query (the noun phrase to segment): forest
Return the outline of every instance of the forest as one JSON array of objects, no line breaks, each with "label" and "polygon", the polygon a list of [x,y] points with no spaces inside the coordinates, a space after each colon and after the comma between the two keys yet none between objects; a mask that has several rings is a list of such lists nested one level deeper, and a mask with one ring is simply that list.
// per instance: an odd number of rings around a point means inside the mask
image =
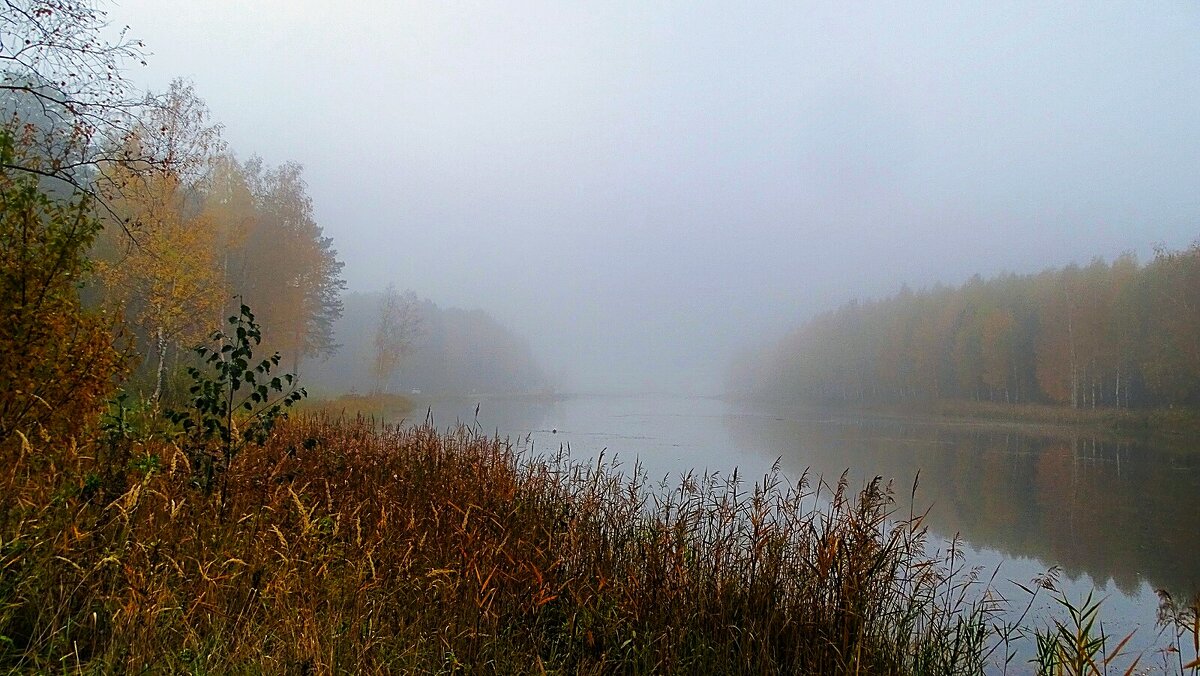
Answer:
[{"label": "forest", "polygon": [[[191,349],[220,327],[241,303],[253,307],[263,331],[263,349],[288,355],[287,367],[322,394],[388,389],[392,366],[380,371],[380,359],[404,363],[407,387],[435,392],[532,391],[543,386],[536,362],[522,341],[481,311],[445,310],[392,289],[352,300],[352,314],[343,321],[343,264],[315,217],[301,165],[290,162],[271,168],[256,156],[241,161],[221,139],[221,128],[189,83],[176,79],[167,92],[130,107],[121,136],[111,147],[75,150],[80,167],[70,177],[40,176],[38,185],[49,197],[74,188],[81,219],[77,254],[85,255],[89,275],[81,277],[80,306],[85,313],[104,315],[129,372],[122,387],[156,406],[161,400],[178,401],[184,394],[185,370],[195,360]],[[9,88],[2,109],[8,118],[7,152],[27,166],[63,160],[37,155],[47,147],[36,142],[57,119],[40,110],[42,101]],[[34,249],[11,250],[30,265],[37,263]]]},{"label": "forest", "polygon": [[1025,275],[1008,274],[985,280],[977,275],[959,287],[941,286],[914,292],[906,287],[890,298],[851,302],[808,321],[776,344],[742,356],[728,374],[729,390],[740,395],[824,404],[920,402],[951,400],[1053,405],[1075,409],[1114,409],[1195,406],[1200,399],[1200,244],[1181,251],[1159,250],[1151,261],[1141,265],[1133,255],[1124,255],[1109,263],[1102,260]]}]

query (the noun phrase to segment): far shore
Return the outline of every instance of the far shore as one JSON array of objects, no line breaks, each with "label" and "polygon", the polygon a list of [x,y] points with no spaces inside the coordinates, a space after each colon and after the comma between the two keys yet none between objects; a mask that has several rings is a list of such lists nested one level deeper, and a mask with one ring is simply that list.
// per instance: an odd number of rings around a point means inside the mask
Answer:
[{"label": "far shore", "polygon": [[829,415],[901,420],[914,423],[1011,429],[1023,432],[1084,434],[1117,440],[1142,441],[1190,449],[1192,440],[1200,434],[1200,410],[1187,408],[1153,409],[1069,408],[1043,404],[1008,404],[999,402],[939,400],[926,402],[898,403],[857,403],[813,405],[793,404],[764,400],[765,404],[786,406],[801,415]]},{"label": "far shore", "polygon": [[[952,427],[972,427],[1037,434],[1064,435],[1084,435],[1120,441],[1138,441],[1185,450],[1200,450],[1192,441],[1200,436],[1200,410],[1190,408],[1152,409],[1070,408],[1044,404],[1008,404],[1000,402],[945,400],[902,403],[881,403],[809,404],[771,400],[718,396],[729,401],[773,407],[797,419],[869,419]],[[408,421],[416,423],[426,410],[439,404],[455,403],[470,404],[499,400],[546,404],[575,398],[640,397],[665,396],[691,398],[707,398],[712,395],[609,393],[416,393],[398,394],[347,394],[319,398],[302,406],[305,410],[352,418],[358,415],[379,417],[388,422]]]}]

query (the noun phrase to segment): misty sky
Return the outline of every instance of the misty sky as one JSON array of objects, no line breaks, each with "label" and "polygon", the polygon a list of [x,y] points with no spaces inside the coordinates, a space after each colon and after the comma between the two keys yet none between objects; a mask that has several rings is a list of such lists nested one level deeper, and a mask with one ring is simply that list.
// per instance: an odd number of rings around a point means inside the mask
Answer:
[{"label": "misty sky", "polygon": [[1181,249],[1200,235],[1200,6],[1190,3],[958,3],[846,8],[845,3],[576,3],[248,2],[125,0],[109,8],[111,18],[147,44],[150,66],[132,71],[133,81],[161,91],[175,75],[192,79],[239,154],[304,163],[319,222],[335,240],[351,290],[376,290],[394,281],[442,304],[484,308],[524,336],[569,389],[714,389],[732,348],[769,341],[814,312],[860,297],[1003,271],[1024,272],[1133,250],[1145,261],[1156,244]]}]

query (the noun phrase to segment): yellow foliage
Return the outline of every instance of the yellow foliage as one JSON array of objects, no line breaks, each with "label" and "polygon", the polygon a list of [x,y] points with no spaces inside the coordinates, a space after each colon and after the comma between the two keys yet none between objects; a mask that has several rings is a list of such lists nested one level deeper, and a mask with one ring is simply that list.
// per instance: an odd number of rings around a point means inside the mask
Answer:
[{"label": "yellow foliage", "polygon": [[[98,262],[97,269],[107,288],[110,302],[126,311],[129,320],[148,335],[159,336],[168,343],[195,343],[219,324],[225,290],[217,272],[217,257],[214,222],[203,213],[190,216],[184,213],[182,188],[174,177],[163,173],[134,179],[136,185],[116,204],[117,212],[139,226],[137,240],[129,242],[118,259]],[[122,238],[125,233],[113,233]]]}]

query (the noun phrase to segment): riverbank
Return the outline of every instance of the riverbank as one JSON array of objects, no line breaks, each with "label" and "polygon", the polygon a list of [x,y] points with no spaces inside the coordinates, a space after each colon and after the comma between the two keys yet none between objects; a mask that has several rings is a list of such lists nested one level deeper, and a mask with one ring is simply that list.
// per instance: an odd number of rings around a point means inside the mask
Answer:
[{"label": "riverbank", "polygon": [[931,413],[940,417],[962,419],[1008,421],[1040,425],[1054,425],[1127,435],[1148,435],[1166,437],[1193,436],[1200,432],[1200,411],[1181,407],[1169,409],[1151,409],[1069,408],[1049,405],[1027,404],[1009,404],[994,402],[944,401],[934,403]]},{"label": "riverbank", "polygon": [[408,417],[414,409],[413,399],[403,395],[387,393],[363,394],[349,393],[335,396],[307,399],[298,404],[298,411],[312,415],[324,416],[334,419],[344,418],[350,420],[361,417],[382,422],[396,422]]},{"label": "riverbank", "polygon": [[[38,438],[0,447],[0,670],[94,672],[457,673],[613,673],[978,673],[1002,663],[1018,641],[1033,646],[1040,628],[1006,625],[1000,618],[1004,607],[954,554],[927,554],[922,506],[901,502],[877,481],[862,487],[770,474],[757,486],[692,476],[664,493],[601,463],[528,456],[501,439],[460,427],[445,433],[430,425],[400,429],[320,414],[284,422],[264,446],[247,446],[224,473],[221,491],[203,491],[179,445],[135,429],[114,427],[89,443],[52,443]],[[1095,660],[1099,634],[1084,632]],[[1183,605],[1178,628],[1194,615]]]},{"label": "riverbank", "polygon": [[1075,409],[1049,405],[1029,404],[1010,404],[980,401],[939,400],[930,402],[830,405],[794,408],[826,415],[884,418],[933,424],[1015,429],[1026,432],[1049,432],[1087,435],[1118,440],[1140,440],[1183,450],[1199,450],[1192,442],[1200,436],[1200,410],[1183,408],[1163,409]]},{"label": "riverbank", "polygon": [[219,491],[200,491],[187,458],[170,442],[125,433],[86,444],[30,443],[0,446],[0,668],[22,671],[90,671],[438,673],[462,671],[592,673],[977,673],[995,656],[994,607],[969,590],[980,584],[954,560],[926,554],[919,506],[901,505],[876,482],[861,488],[771,477],[757,488],[691,477],[667,494],[657,494],[604,465],[526,456],[502,440],[461,428],[441,433],[431,425],[398,429],[310,415],[278,427],[265,447],[249,446],[230,464]]},{"label": "riverbank", "polygon": [[348,393],[324,393],[299,403],[299,410],[308,414],[325,415],[331,418],[352,420],[359,416],[387,424],[421,424],[437,410],[455,410],[456,416],[447,420],[435,415],[434,422],[442,426],[472,422],[469,413],[478,406],[488,410],[498,403],[508,406],[517,405],[535,406],[549,405],[570,397],[555,393],[479,393],[467,394],[445,393],[425,393],[415,391],[405,394],[381,393],[370,394]]}]

